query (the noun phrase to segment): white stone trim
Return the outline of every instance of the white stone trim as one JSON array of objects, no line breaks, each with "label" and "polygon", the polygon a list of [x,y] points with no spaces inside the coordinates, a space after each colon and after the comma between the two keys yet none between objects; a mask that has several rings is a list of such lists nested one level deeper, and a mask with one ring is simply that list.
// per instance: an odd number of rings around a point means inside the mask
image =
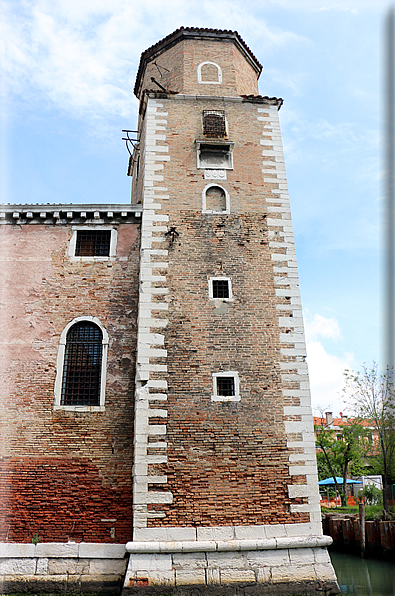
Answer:
[{"label": "white stone trim", "polygon": [[[230,214],[230,198],[229,194],[226,189],[222,185],[211,183],[206,185],[202,191],[202,213],[209,214]],[[221,188],[225,194],[226,205],[226,209],[219,211],[211,210],[207,209],[206,198],[206,194],[208,190],[213,187]]]},{"label": "white stone trim", "polygon": [[328,547],[334,542],[330,536],[318,535],[320,536],[294,537],[279,537],[271,539],[245,540],[212,540],[202,541],[198,540],[194,541],[162,541],[144,542],[132,541],[127,543],[125,547],[127,552],[132,553],[157,553],[220,552],[231,552],[252,551],[267,550],[290,549]]},{"label": "white stone trim", "polygon": [[[94,225],[90,226],[84,225],[79,226],[72,226],[73,233],[69,243],[68,252],[69,259],[73,262],[97,262],[95,261],[104,262],[114,260],[116,255],[117,235],[117,227],[106,225]],[[75,256],[77,233],[83,230],[111,230],[109,253],[109,256]]]},{"label": "white stone trim", "polygon": [[[217,64],[213,62],[205,61],[198,65],[197,70],[197,75],[198,83],[203,84],[211,84],[211,85],[215,84],[217,85],[222,84],[222,71],[221,67]],[[217,81],[202,81],[202,67],[206,65],[211,65],[216,67],[217,69],[218,78]]]},{"label": "white stone trim", "polygon": [[[150,418],[159,416],[163,418],[168,417],[166,408],[150,409],[150,400],[161,400],[165,403],[167,399],[167,381],[154,378],[155,373],[167,371],[166,359],[167,351],[163,348],[164,342],[164,332],[169,320],[157,318],[157,313],[168,309],[167,295],[169,290],[165,287],[158,287],[156,283],[166,281],[166,275],[153,275],[153,268],[167,269],[168,265],[168,250],[164,246],[165,236],[152,235],[159,232],[166,233],[167,225],[154,225],[154,223],[169,221],[169,216],[162,210],[162,202],[169,199],[168,189],[162,186],[164,165],[172,158],[168,154],[168,146],[159,143],[166,141],[167,112],[162,111],[163,105],[155,99],[148,97],[145,121],[146,130],[144,152],[142,156],[142,168],[144,168],[139,290],[135,408],[134,459],[133,474],[133,519],[134,533],[147,527],[147,519],[165,517],[161,511],[148,512],[148,505],[154,503],[159,505],[172,502],[173,496],[170,491],[148,491],[148,484],[167,484],[167,476],[154,476],[150,474],[150,465],[167,462],[167,441],[161,440],[150,444],[148,440],[149,436],[157,436],[162,440],[166,434],[166,424],[158,425],[150,424]],[[164,450],[163,454],[154,456],[149,454],[149,448],[154,446]],[[151,364],[150,359],[161,357],[164,363]],[[153,301],[153,296],[161,297],[161,301]]]},{"label": "white stone trim", "polygon": [[36,557],[59,558],[112,558],[110,559],[124,558],[127,551],[124,544],[88,543],[83,542],[79,543],[70,542],[66,543],[39,543],[35,545],[31,543],[0,543],[0,558],[25,558]]},{"label": "white stone trim", "polygon": [[[241,400],[239,382],[239,377],[238,372],[234,371],[222,371],[218,372],[212,373],[213,389],[213,393],[211,397],[211,401],[218,402],[236,402]],[[235,394],[232,396],[223,396],[217,394],[217,379],[220,377],[232,377],[234,380],[234,386]]]},{"label": "white stone trim", "polygon": [[222,169],[208,168],[209,169],[204,169],[204,179],[211,180],[227,180],[227,171],[226,169]]},{"label": "white stone trim", "polygon": [[[56,375],[54,389],[54,410],[62,410],[78,412],[100,412],[105,410],[105,397],[106,387],[107,365],[107,360],[109,341],[109,336],[106,329],[97,317],[88,315],[75,318],[65,326],[61,334],[59,342],[56,364]],[[67,334],[70,328],[75,324],[84,321],[91,322],[98,326],[101,330],[102,334],[102,357],[101,374],[100,397],[99,406],[79,406],[61,405],[61,396],[64,362],[65,351]]]},{"label": "white stone trim", "polygon": [[301,539],[312,536],[322,536],[322,532],[321,519],[314,522],[303,523],[266,525],[244,526],[186,527],[167,527],[145,528],[138,529],[134,534],[134,541],[143,542],[169,542],[202,541],[267,540],[277,538],[288,538],[293,537]]},{"label": "white stone trim", "polygon": [[[275,306],[280,312],[278,323],[281,342],[290,346],[281,348],[282,361],[280,365],[282,371],[281,378],[284,385],[283,396],[288,397],[300,398],[300,406],[284,407],[285,427],[286,436],[301,435],[302,441],[288,440],[287,445],[291,452],[289,456],[289,473],[293,480],[293,475],[305,475],[307,484],[288,485],[289,498],[305,498],[309,502],[305,504],[291,504],[291,512],[308,512],[312,523],[317,523],[319,507],[319,493],[317,481],[315,444],[313,430],[309,384],[304,331],[295,248],[280,128],[278,111],[275,106],[258,107],[258,121],[263,124],[262,156],[271,157],[271,161],[263,160],[262,167],[263,181],[276,197],[267,199],[267,211],[274,216],[267,217],[268,233],[270,239],[271,259],[273,263],[275,292],[279,298],[290,297],[290,305],[280,303]],[[300,385],[298,390],[287,389],[287,384],[296,382]],[[283,316],[284,311],[293,316]],[[287,262],[279,267],[278,262]],[[272,205],[276,200],[277,206]]]}]

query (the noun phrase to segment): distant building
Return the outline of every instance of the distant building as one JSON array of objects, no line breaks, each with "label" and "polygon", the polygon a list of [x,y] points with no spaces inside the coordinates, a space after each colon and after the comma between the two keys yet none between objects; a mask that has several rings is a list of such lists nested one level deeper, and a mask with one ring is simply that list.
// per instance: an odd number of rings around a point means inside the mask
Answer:
[{"label": "distant building", "polygon": [[[372,421],[367,419],[358,419],[344,416],[341,411],[338,418],[333,418],[333,412],[325,412],[325,416],[321,417],[313,416],[313,423],[315,428],[317,426],[331,431],[335,431],[338,438],[341,439],[341,433],[342,427],[348,426],[357,422],[365,429],[365,440],[370,441],[373,445],[373,451],[376,451],[376,445],[378,445],[379,435],[378,431]],[[338,430],[340,434],[337,434]]]},{"label": "distant building", "polygon": [[298,593],[319,585],[326,591],[338,587],[326,548],[330,540],[322,534],[311,409],[298,276],[278,113],[283,100],[257,94],[261,65],[237,32],[182,27],[142,53],[134,91],[140,101],[138,139],[128,168],[132,179],[132,205],[14,205],[1,208],[3,342],[2,364],[2,502],[6,504],[1,521],[6,591],[19,592],[22,584],[35,590],[94,591],[102,589],[144,594],[157,587],[169,593],[186,588],[223,594],[231,587],[260,584],[279,593]]}]

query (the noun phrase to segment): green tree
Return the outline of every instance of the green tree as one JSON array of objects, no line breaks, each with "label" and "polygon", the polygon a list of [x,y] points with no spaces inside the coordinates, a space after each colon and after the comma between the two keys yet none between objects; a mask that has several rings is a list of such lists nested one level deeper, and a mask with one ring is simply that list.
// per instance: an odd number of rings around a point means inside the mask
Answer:
[{"label": "green tree", "polygon": [[[343,507],[347,504],[347,483],[348,475],[352,470],[355,474],[360,472],[364,467],[364,458],[367,448],[367,443],[365,440],[366,431],[359,421],[350,419],[337,429],[333,428],[325,423],[325,417],[321,414],[322,425],[315,425],[316,445],[321,451],[325,459],[326,466],[334,480],[335,486],[340,495]],[[343,478],[342,485],[337,482],[337,475]]]},{"label": "green tree", "polygon": [[[355,414],[361,421],[368,420],[374,428],[378,436],[377,445],[377,450],[379,457],[383,482],[383,502],[385,513],[385,517],[389,517],[389,507],[387,495],[387,490],[391,475],[394,470],[395,438],[395,428],[394,375],[393,371],[388,370],[384,373],[379,372],[377,363],[373,362],[371,366],[363,365],[362,372],[356,372],[349,370],[345,370],[345,379],[346,383],[344,392],[348,397],[348,401]],[[375,450],[375,443],[372,448]]]}]

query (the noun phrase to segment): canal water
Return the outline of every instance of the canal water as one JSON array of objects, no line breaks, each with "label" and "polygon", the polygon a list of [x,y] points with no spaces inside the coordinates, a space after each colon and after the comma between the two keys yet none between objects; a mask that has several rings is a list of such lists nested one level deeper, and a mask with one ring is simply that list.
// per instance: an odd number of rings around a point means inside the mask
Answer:
[{"label": "canal water", "polygon": [[337,577],[340,588],[342,594],[352,594],[356,596],[395,596],[395,566],[393,561],[385,561],[373,558],[369,559],[365,559],[361,558],[357,555],[353,555],[332,551],[330,555]]}]

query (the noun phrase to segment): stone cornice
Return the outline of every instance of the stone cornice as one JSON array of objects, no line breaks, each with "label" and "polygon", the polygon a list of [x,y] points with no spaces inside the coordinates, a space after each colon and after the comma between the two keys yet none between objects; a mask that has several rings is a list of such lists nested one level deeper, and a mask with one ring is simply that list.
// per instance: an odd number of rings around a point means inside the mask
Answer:
[{"label": "stone cornice", "polygon": [[127,223],[135,223],[140,220],[142,211],[142,205],[116,204],[12,204],[0,205],[0,224],[16,224],[20,225],[25,224],[52,224],[61,225],[76,224]]}]

